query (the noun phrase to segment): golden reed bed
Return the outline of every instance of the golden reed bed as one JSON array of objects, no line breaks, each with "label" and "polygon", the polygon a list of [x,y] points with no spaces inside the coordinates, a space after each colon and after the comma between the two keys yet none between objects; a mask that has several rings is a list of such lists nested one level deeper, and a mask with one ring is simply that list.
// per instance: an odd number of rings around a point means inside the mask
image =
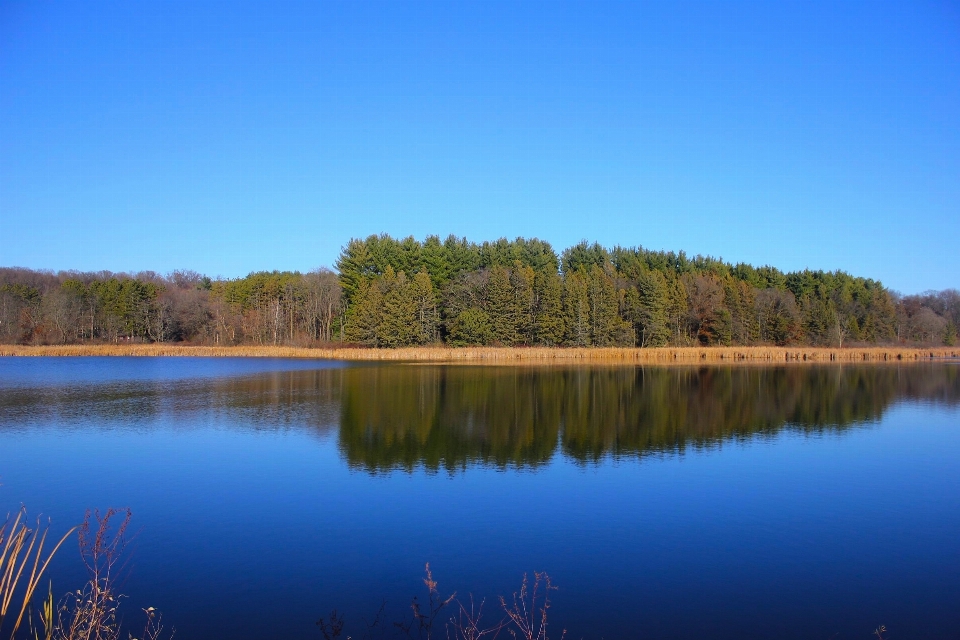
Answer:
[{"label": "golden reed bed", "polygon": [[862,362],[921,361],[935,359],[960,358],[960,347],[928,348],[899,348],[879,347],[857,348],[748,347],[624,348],[575,348],[417,347],[394,349],[354,348],[307,348],[272,346],[237,346],[231,347],[187,346],[167,344],[145,344],[141,345],[84,345],[38,346],[0,345],[0,356],[184,356],[309,358],[363,361],[392,361],[501,364],[574,363],[582,362],[616,364],[693,364],[703,362],[720,363],[823,362]]}]

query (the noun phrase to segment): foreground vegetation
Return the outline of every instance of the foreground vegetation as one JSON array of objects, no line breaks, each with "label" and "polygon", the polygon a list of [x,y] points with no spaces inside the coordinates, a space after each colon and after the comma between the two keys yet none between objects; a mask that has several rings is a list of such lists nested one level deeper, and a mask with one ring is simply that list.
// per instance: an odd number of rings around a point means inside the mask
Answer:
[{"label": "foreground vegetation", "polygon": [[[460,600],[455,592],[448,596],[442,596],[427,562],[423,582],[427,590],[426,598],[421,602],[417,596],[412,599],[409,614],[392,622],[386,621],[385,604],[371,620],[364,619],[357,629],[353,629],[353,635],[348,635],[344,616],[334,609],[327,618],[321,618],[317,623],[324,640],[335,640],[343,636],[350,638],[396,637],[421,639],[444,638],[448,640],[478,640],[497,637],[501,634],[524,640],[549,640],[548,629],[549,624],[550,592],[557,589],[546,572],[535,572],[532,583],[524,573],[519,592],[514,592],[509,599],[502,596],[498,598],[499,610],[492,614],[484,611],[485,601],[475,602],[472,596],[467,600]],[[561,640],[567,636],[563,629],[558,635]]]},{"label": "foreground vegetation", "polygon": [[[111,509],[103,514],[88,511],[82,524],[72,528],[48,549],[49,525],[42,527],[39,518],[33,528],[29,526],[25,509],[21,507],[14,516],[9,516],[0,526],[0,638],[38,640],[117,640],[122,637],[121,618],[118,612],[122,596],[117,590],[118,576],[131,514],[128,509]],[[36,602],[37,591],[55,554],[75,532],[78,539],[80,555],[88,574],[88,580],[83,588],[67,593],[59,602],[55,600],[52,581],[40,603]],[[159,640],[165,636],[159,612],[152,607],[143,610],[146,618],[139,640]],[[127,632],[128,640],[138,640],[133,634]]]},{"label": "foreground vegetation", "polygon": [[[117,591],[118,571],[126,540],[125,535],[131,516],[129,510],[110,509],[104,514],[88,512],[82,524],[70,530],[46,553],[44,547],[49,529],[29,528],[25,521],[25,511],[21,509],[0,526],[0,637],[16,640],[120,640],[123,636],[122,617],[118,612],[122,595]],[[459,599],[456,592],[443,596],[427,563],[423,580],[427,596],[413,598],[406,614],[389,621],[385,602],[371,619],[361,618],[352,625],[336,609],[315,623],[324,640],[337,640],[341,638],[404,638],[462,640],[492,639],[500,636],[530,640],[565,639],[567,630],[552,631],[551,623],[551,592],[557,589],[547,572],[535,572],[532,581],[524,573],[519,589],[507,597],[500,595],[493,607],[487,607],[485,600],[476,601],[473,596]],[[82,589],[68,593],[57,605],[53,595],[52,582],[47,594],[36,607],[34,594],[52,558],[75,531],[78,535],[81,556],[90,577]],[[147,620],[138,636],[126,631],[127,640],[159,640],[174,637],[174,632],[166,633],[156,608],[143,609]],[[887,627],[879,625],[873,634],[882,640]],[[8,623],[8,612],[16,618],[12,625]]]},{"label": "foreground vegetation", "polygon": [[0,344],[140,343],[186,342],[203,345],[313,346],[335,342],[389,348],[432,345],[473,346],[665,347],[756,345],[831,347],[852,345],[953,346],[960,323],[960,293],[956,289],[901,297],[876,281],[838,272],[808,271],[784,273],[775,268],[728,263],[709,257],[582,243],[557,254],[549,244],[538,239],[473,243],[457,237],[398,240],[385,235],[352,240],[343,248],[334,271],[253,273],[243,278],[214,280],[195,272],[177,271],[165,276],[150,272],[135,274],[52,272],[0,267]]}]

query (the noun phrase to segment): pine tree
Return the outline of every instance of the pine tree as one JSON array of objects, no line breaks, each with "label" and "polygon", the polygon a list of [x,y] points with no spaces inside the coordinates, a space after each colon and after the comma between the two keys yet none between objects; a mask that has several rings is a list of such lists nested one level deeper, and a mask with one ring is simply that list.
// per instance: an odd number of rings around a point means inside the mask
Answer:
[{"label": "pine tree", "polygon": [[444,286],[452,277],[452,266],[449,259],[448,250],[441,242],[437,236],[430,236],[425,239],[421,252],[421,265],[428,273],[434,288],[438,290]]},{"label": "pine tree", "polygon": [[952,319],[947,322],[945,329],[943,341],[946,346],[954,346],[956,342],[957,336],[957,328]]},{"label": "pine tree", "polygon": [[353,302],[364,282],[368,282],[374,274],[375,269],[372,256],[370,254],[366,241],[358,239],[351,239],[346,246],[342,248],[340,255],[336,262],[336,267],[339,274],[339,280],[348,304]]},{"label": "pine tree", "polygon": [[516,307],[513,288],[511,284],[509,271],[501,266],[495,266],[490,269],[486,290],[486,310],[489,317],[492,341],[505,346],[513,345],[518,341]]},{"label": "pine tree", "polygon": [[669,292],[666,280],[661,272],[647,270],[642,273],[637,281],[637,297],[640,309],[637,327],[637,333],[642,346],[658,347],[666,345],[671,335],[667,307],[669,300]]},{"label": "pine tree", "polygon": [[618,343],[618,333],[622,322],[619,316],[619,305],[615,285],[611,277],[598,265],[592,265],[588,273],[588,296],[590,312],[590,321],[591,343],[597,346],[610,346]]},{"label": "pine tree", "polygon": [[452,345],[457,346],[482,345],[490,343],[492,335],[490,317],[484,310],[475,307],[471,307],[461,312],[452,322],[450,326],[450,341]]},{"label": "pine tree", "polygon": [[428,344],[437,341],[437,320],[436,297],[430,276],[424,271],[420,271],[413,278],[409,287],[410,294],[415,304],[416,312],[417,331],[413,341],[418,344]]},{"label": "pine tree", "polygon": [[364,279],[360,281],[359,287],[355,294],[353,303],[349,309],[343,329],[345,340],[378,347],[378,341],[383,303],[383,298],[380,288],[376,282],[371,283]]},{"label": "pine tree", "polygon": [[687,341],[684,332],[685,319],[688,313],[686,288],[681,278],[671,274],[667,279],[666,311],[668,315],[671,327],[671,335],[675,345],[684,345]]},{"label": "pine tree", "polygon": [[590,309],[587,278],[585,270],[581,269],[565,275],[564,281],[563,300],[564,323],[566,330],[565,343],[572,346],[590,346]]},{"label": "pine tree", "polygon": [[520,261],[516,261],[510,275],[510,282],[513,292],[513,314],[515,322],[515,329],[518,343],[533,344],[534,314],[534,305],[535,301],[534,286],[535,274],[533,268],[523,265]]},{"label": "pine tree", "polygon": [[534,279],[534,311],[533,342],[540,345],[552,346],[560,344],[564,338],[564,320],[562,296],[563,284],[556,271],[550,272],[536,272]]},{"label": "pine tree", "polygon": [[383,303],[382,318],[377,332],[378,344],[389,347],[397,347],[411,345],[418,336],[417,306],[409,284],[404,272],[394,273],[392,267],[388,266],[380,282],[383,293]]}]

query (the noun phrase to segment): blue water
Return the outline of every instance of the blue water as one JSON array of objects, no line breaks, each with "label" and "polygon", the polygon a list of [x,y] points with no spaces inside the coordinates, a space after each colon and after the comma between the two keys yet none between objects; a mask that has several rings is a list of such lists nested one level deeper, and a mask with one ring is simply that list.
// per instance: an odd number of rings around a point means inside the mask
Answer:
[{"label": "blue water", "polygon": [[[518,590],[522,573],[545,570],[559,588],[552,593],[550,637],[587,638],[869,638],[879,623],[887,625],[889,638],[960,638],[960,375],[949,365],[807,369],[589,370],[418,367],[394,364],[360,367],[304,360],[101,358],[0,359],[0,506],[50,518],[56,533],[81,520],[86,508],[131,507],[135,533],[121,587],[126,621],[139,623],[140,608],[156,606],[181,638],[321,638],[315,622],[334,608],[346,613],[356,639],[384,601],[387,619],[401,618],[413,594],[423,598],[422,570],[429,561],[441,592],[485,598],[488,612],[497,614],[496,597]],[[74,548],[59,553],[51,572],[55,594],[79,587],[85,577]]]}]

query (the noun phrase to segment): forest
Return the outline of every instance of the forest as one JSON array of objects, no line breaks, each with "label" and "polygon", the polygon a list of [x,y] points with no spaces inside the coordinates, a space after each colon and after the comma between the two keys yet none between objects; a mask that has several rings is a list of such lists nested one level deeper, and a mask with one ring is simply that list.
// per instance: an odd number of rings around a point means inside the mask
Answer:
[{"label": "forest", "polygon": [[716,258],[620,246],[610,249],[584,241],[557,254],[549,243],[534,238],[475,243],[456,236],[395,239],[385,234],[348,241],[332,270],[256,272],[237,279],[216,279],[191,271],[123,273],[31,270],[13,267],[0,268],[0,343],[23,344],[158,342],[221,345],[318,345],[343,344],[391,347],[416,345],[579,346],[618,346],[801,345],[841,347],[859,345],[954,345],[960,323],[960,293],[956,289],[903,296],[877,281],[841,272],[805,271],[785,273],[773,267],[732,264]]}]

